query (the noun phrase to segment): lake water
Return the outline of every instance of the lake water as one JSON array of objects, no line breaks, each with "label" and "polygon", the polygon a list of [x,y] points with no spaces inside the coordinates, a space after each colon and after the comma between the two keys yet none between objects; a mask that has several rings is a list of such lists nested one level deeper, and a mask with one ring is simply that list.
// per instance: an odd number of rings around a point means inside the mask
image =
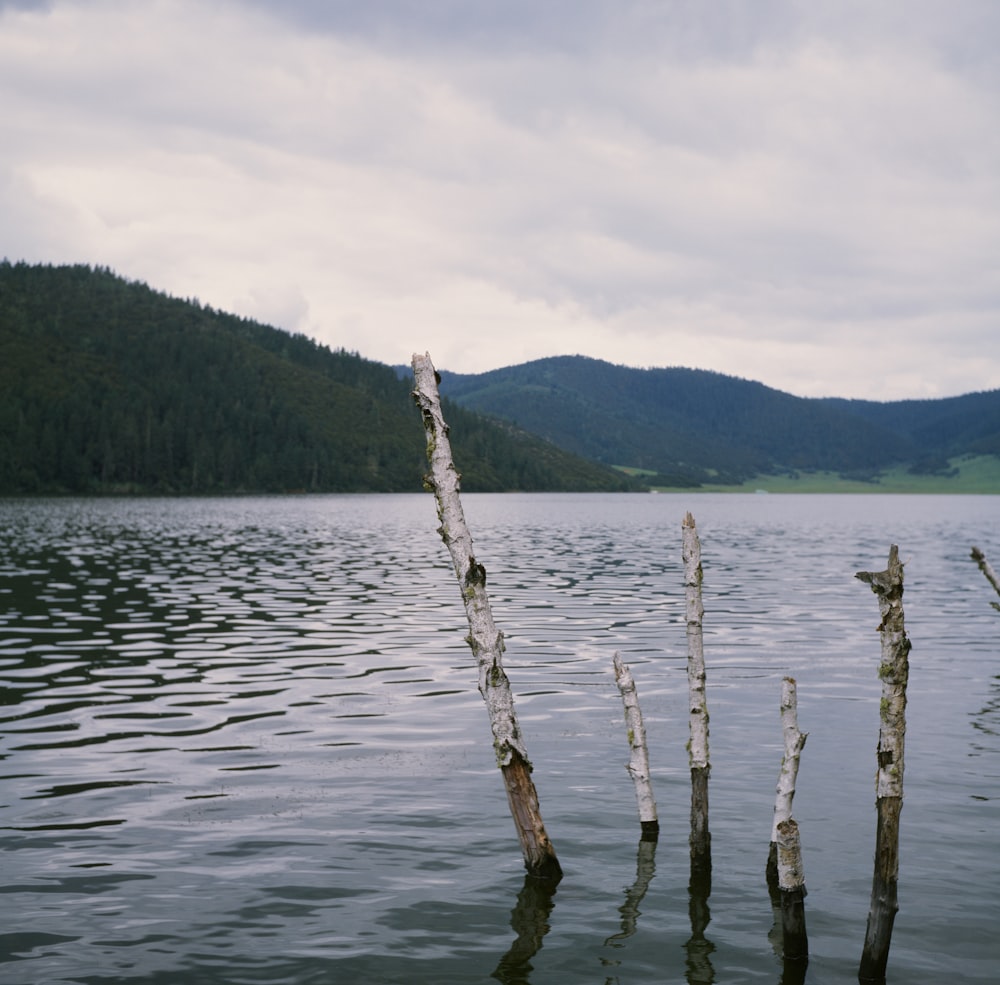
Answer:
[{"label": "lake water", "polygon": [[[1000,567],[1000,500],[996,497],[689,495],[466,495],[463,503],[507,649],[506,661],[545,819],[565,874],[554,895],[528,884],[493,752],[462,607],[429,495],[168,500],[0,501],[0,850],[2,857],[0,980],[9,985],[52,983],[525,983],[551,985],[780,982],[782,969],[764,874],[782,741],[778,709],[782,676],[798,679],[800,727],[807,733],[794,809],[802,834],[811,984],[856,982],[869,902],[875,834],[874,778],[880,695],[877,598],[853,573],[884,568],[892,542],[906,565],[905,610],[911,657],[898,912],[889,959],[889,981],[911,985],[1000,981],[1000,619],[995,594],[968,555],[975,543]],[[711,761],[712,886],[707,900],[689,895],[686,648],[680,524],[689,509],[702,537]],[[661,831],[655,853],[641,846],[621,703],[611,668],[616,649],[633,669],[646,722]]]}]

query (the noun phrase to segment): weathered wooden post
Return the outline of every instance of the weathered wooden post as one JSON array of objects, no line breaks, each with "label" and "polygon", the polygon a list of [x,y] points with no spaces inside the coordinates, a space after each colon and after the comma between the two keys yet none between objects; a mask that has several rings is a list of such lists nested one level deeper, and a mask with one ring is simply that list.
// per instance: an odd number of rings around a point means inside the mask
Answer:
[{"label": "weathered wooden post", "polygon": [[[971,550],[971,556],[997,593],[1000,594],[1000,580],[983,552],[978,547],[973,546]],[[990,602],[995,609],[1000,609],[1000,605],[996,602]]]},{"label": "weathered wooden post", "polygon": [[412,360],[415,382],[414,399],[421,412],[426,435],[430,471],[424,482],[435,494],[440,525],[439,532],[448,549],[459,584],[470,630],[467,640],[478,664],[479,688],[489,712],[497,762],[503,776],[509,804],[521,844],[525,865],[529,875],[557,881],[562,877],[561,867],[544,826],[531,773],[532,769],[517,720],[508,679],[502,665],[503,635],[495,626],[486,589],[486,571],[474,556],[471,535],[466,524],[460,498],[460,477],[453,463],[447,426],[442,413],[438,388],[439,378],[428,355],[414,355]]},{"label": "weathered wooden post", "polygon": [[899,560],[897,545],[891,545],[887,569],[881,572],[857,572],[856,577],[869,584],[877,596],[882,619],[878,628],[881,636],[881,660],[878,674],[882,682],[882,695],[880,703],[880,730],[877,754],[877,825],[875,867],[865,942],[859,969],[859,983],[884,983],[894,918],[898,908],[899,829],[903,790],[906,689],[908,677],[908,655],[912,647],[904,628],[903,595],[903,566]]},{"label": "weathered wooden post", "polygon": [[782,682],[780,713],[784,743],[784,750],[777,785],[768,860],[766,869],[768,886],[777,888],[778,883],[778,824],[792,818],[792,807],[801,752],[809,734],[800,732],[797,721],[797,683],[792,677],[785,677]]},{"label": "weathered wooden post", "polygon": [[657,841],[659,828],[656,804],[650,779],[648,752],[644,723],[638,701],[635,683],[629,668],[621,659],[620,654],[616,652],[613,658],[616,681],[623,700],[625,719],[630,750],[630,759],[626,768],[633,780],[640,819],[642,840]]},{"label": "weathered wooden post", "polygon": [[690,848],[692,865],[711,867],[708,784],[710,771],[708,743],[709,733],[706,694],[706,676],[703,647],[703,621],[701,548],[693,515],[687,512],[682,523],[682,552],[684,568],[688,654],[687,668],[689,687],[689,761],[692,783]]}]

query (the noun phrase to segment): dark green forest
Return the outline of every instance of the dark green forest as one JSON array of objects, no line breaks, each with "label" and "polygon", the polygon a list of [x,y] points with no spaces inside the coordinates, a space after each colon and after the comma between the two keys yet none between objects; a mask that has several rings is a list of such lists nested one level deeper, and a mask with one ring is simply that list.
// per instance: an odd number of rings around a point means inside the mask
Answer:
[{"label": "dark green forest", "polygon": [[[169,296],[100,268],[4,263],[0,264],[0,494],[33,494],[420,491],[426,466],[422,425],[410,395],[412,384],[389,367],[345,351],[334,351],[310,339]],[[445,400],[455,458],[466,490],[621,490],[633,487],[632,481],[508,424],[491,421]]]},{"label": "dark green forest", "polygon": [[[177,299],[101,268],[0,263],[0,495],[44,494],[419,491],[426,466],[421,420],[411,398],[410,373],[188,300]],[[944,399],[889,402],[799,398],[755,382],[706,371],[678,368],[634,369],[580,356],[562,356],[470,376],[442,372],[441,388],[456,461],[467,491],[622,491],[644,487],[612,466],[644,471],[642,482],[657,486],[736,485],[755,476],[829,472],[869,483],[884,469],[903,466],[915,475],[949,476],[956,455],[1000,455],[1000,390]]]},{"label": "dark green forest", "polygon": [[595,461],[649,470],[649,483],[673,486],[737,483],[754,476],[812,471],[834,472],[846,478],[870,480],[884,469],[905,464],[915,474],[947,474],[949,457],[967,454],[1000,455],[1000,390],[937,400],[885,402],[800,398],[751,381],[706,371],[678,368],[634,369],[580,356],[552,357],[473,376],[443,373],[442,392],[470,409],[503,417],[568,449]]}]

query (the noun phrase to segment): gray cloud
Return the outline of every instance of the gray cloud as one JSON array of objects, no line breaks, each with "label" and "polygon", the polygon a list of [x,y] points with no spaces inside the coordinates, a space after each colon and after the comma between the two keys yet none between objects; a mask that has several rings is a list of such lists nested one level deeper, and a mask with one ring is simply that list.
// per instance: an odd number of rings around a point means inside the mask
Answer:
[{"label": "gray cloud", "polygon": [[0,206],[6,219],[2,251],[13,258],[99,262],[165,289],[302,331],[392,363],[428,348],[439,365],[458,370],[482,370],[547,354],[581,352],[634,365],[695,365],[762,380],[792,392],[894,398],[1000,387],[1000,270],[1000,144],[994,136],[1000,89],[989,45],[1000,27],[1000,9],[990,3],[878,5],[844,2],[519,2],[227,3],[206,8],[189,0],[126,6],[107,0],[0,6],[0,89],[8,138],[0,148]]}]

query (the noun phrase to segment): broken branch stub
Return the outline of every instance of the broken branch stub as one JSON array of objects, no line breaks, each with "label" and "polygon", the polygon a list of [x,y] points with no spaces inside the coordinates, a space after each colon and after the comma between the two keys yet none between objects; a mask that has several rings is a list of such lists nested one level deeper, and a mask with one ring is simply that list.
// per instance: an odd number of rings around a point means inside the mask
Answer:
[{"label": "broken branch stub", "polygon": [[516,716],[509,682],[502,665],[503,635],[495,625],[486,589],[486,570],[476,559],[460,499],[460,478],[452,458],[447,425],[443,417],[438,389],[439,378],[428,355],[414,355],[412,361],[415,383],[413,396],[422,416],[427,442],[426,451],[430,469],[424,484],[434,492],[440,524],[438,531],[448,549],[459,585],[470,631],[466,638],[477,662],[479,690],[488,708],[497,762],[503,776],[510,809],[520,840],[526,868],[531,876],[559,880],[562,871],[542,821],[528,757]]},{"label": "broken branch stub", "polygon": [[[997,593],[1000,594],[1000,580],[986,556],[978,547],[973,546],[971,550],[971,556],[984,575]],[[991,605],[995,608],[1000,609],[1000,604],[991,601]]]}]

